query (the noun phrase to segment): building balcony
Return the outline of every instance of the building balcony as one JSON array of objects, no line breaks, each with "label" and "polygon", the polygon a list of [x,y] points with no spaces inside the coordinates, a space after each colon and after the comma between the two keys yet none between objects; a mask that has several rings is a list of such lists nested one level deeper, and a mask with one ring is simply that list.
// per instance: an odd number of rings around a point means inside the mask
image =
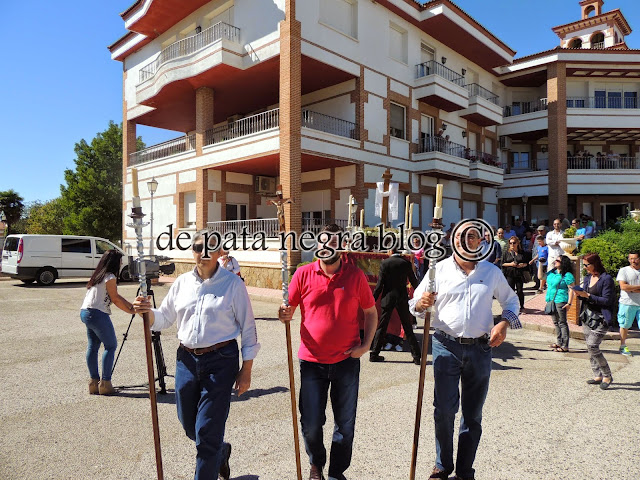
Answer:
[{"label": "building balcony", "polygon": [[615,155],[600,156],[574,157],[567,157],[567,166],[568,170],[635,170],[635,173],[640,173],[640,160],[636,157],[631,157]]},{"label": "building balcony", "polygon": [[502,109],[499,105],[499,96],[475,83],[466,85],[469,93],[469,107],[460,112],[460,116],[467,119],[480,126],[487,126],[503,124],[503,113]]},{"label": "building balcony", "polygon": [[515,102],[503,108],[503,120],[502,124],[498,129],[499,136],[513,136],[519,134],[537,131],[543,131],[548,129],[548,107],[546,98],[542,98],[537,100],[520,102]]},{"label": "building balcony", "polygon": [[460,178],[477,183],[496,185],[502,183],[502,171],[500,163],[497,157],[487,153],[472,150],[465,146],[447,141],[441,137],[425,137],[419,145],[419,152],[413,156],[413,160],[418,163],[418,169],[421,173],[436,172],[446,178]]},{"label": "building balcony", "polygon": [[525,173],[529,172],[548,171],[548,158],[539,158],[537,159],[531,159],[527,161],[505,163],[501,164],[505,175]]},{"label": "building balcony", "polygon": [[139,72],[139,82],[136,88],[136,101],[140,104],[153,97],[166,85],[175,81],[193,77],[223,63],[237,68],[241,67],[240,60],[242,52],[242,47],[240,43],[240,28],[220,22],[194,35],[177,41],[163,49],[154,61],[142,67]]},{"label": "building balcony", "polygon": [[[210,129],[205,132],[204,145],[205,149],[228,142],[240,141],[239,146],[254,138],[255,135],[267,133],[271,131],[279,131],[279,107],[240,119],[233,122]],[[131,154],[129,162],[131,166],[185,154],[189,156],[195,156],[195,133],[149,147]],[[302,127],[307,128],[327,134],[354,140],[359,140],[359,131],[355,123],[305,109],[302,112]]]},{"label": "building balcony", "polygon": [[416,65],[416,79],[414,83],[414,98],[446,111],[451,112],[461,110],[469,107],[469,92],[465,86],[465,80],[463,76],[435,61],[431,61]]},{"label": "building balcony", "polygon": [[568,194],[589,195],[640,195],[640,158],[636,157],[619,156],[614,154],[605,156],[571,157],[567,159],[568,170],[567,175],[567,190]]},{"label": "building balcony", "polygon": [[[239,235],[245,228],[248,236],[253,236],[259,232],[264,232],[267,239],[274,239],[278,237],[280,233],[279,218],[266,218],[261,219],[233,220],[208,222],[207,227],[208,233],[218,232],[223,237],[230,232],[234,232]],[[317,235],[326,224],[334,223],[346,229],[348,221],[343,219],[315,218],[302,218],[302,232],[310,231]]]}]

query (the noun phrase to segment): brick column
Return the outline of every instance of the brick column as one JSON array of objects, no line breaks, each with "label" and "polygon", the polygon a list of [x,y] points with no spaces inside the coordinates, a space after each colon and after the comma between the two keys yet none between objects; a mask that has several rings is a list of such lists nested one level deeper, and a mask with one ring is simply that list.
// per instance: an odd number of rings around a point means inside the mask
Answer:
[{"label": "brick column", "polygon": [[[301,23],[295,19],[295,0],[285,0],[285,19],[280,24],[280,73],[279,77],[280,87],[280,178],[283,192],[283,198],[290,198],[293,202],[285,206],[285,218],[287,230],[301,232],[301,95]],[[290,268],[301,262],[301,251],[292,251],[289,247],[288,256],[288,264]]]},{"label": "brick column", "polygon": [[360,76],[355,79],[356,84],[351,96],[351,103],[355,104],[356,119],[355,120],[358,137],[360,141],[360,148],[364,148],[364,142],[368,140],[368,133],[364,126],[364,121],[365,117],[364,110],[364,106],[368,99],[368,95],[364,88],[364,66],[361,66],[360,71]]},{"label": "brick column", "polygon": [[130,154],[136,151],[137,138],[136,131],[136,122],[127,120],[127,105],[125,93],[125,85],[127,77],[127,72],[124,70],[123,77],[123,117],[122,166],[122,210],[123,214],[122,231],[122,239],[124,240],[127,236],[127,229],[126,224],[129,219],[125,216],[130,212],[127,212],[125,196],[124,197],[125,186],[127,183],[127,170],[129,163]]},{"label": "brick column", "polygon": [[199,230],[206,229],[208,218],[208,204],[212,199],[212,192],[209,191],[208,186],[208,169],[204,168],[196,170],[196,228]]},{"label": "brick column", "polygon": [[557,62],[550,65],[547,70],[548,131],[549,147],[549,174],[548,186],[549,190],[548,211],[548,219],[554,220],[560,212],[568,213],[567,176],[567,129],[566,106],[566,64],[562,62]]},{"label": "brick column", "polygon": [[212,89],[208,87],[201,87],[196,90],[196,155],[201,155],[205,140],[205,132],[209,129],[213,128],[214,122],[214,93]]}]

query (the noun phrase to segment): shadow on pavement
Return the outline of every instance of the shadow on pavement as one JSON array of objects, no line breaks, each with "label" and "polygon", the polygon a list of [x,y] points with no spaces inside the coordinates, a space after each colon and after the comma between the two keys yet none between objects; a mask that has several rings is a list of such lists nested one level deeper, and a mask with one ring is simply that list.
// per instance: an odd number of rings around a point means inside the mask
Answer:
[{"label": "shadow on pavement", "polygon": [[233,393],[231,398],[231,402],[241,402],[246,401],[253,398],[258,398],[270,394],[288,392],[289,390],[288,388],[281,386],[277,386],[266,389],[252,389],[248,391],[239,397],[234,393]]},{"label": "shadow on pavement", "polygon": [[612,382],[611,386],[607,389],[610,390],[623,390],[636,391],[640,391],[640,382],[630,383],[616,383],[614,378],[613,384]]},{"label": "shadow on pavement", "polygon": [[230,480],[259,480],[259,476],[253,475],[242,475],[244,476],[236,477],[234,477]]}]

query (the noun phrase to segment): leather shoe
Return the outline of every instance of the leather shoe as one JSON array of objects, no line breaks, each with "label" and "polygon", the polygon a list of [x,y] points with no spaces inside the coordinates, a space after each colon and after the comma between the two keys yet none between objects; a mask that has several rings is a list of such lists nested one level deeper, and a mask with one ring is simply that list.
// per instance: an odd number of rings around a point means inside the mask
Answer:
[{"label": "leather shoe", "polygon": [[608,382],[602,381],[599,386],[600,389],[605,390],[609,388],[614,378],[610,377],[610,381]]},{"label": "leather shoe", "polygon": [[421,365],[421,358],[419,357],[414,357],[413,359],[413,363],[417,365]]},{"label": "leather shoe", "polygon": [[223,442],[222,449],[222,455],[223,459],[220,467],[219,474],[219,480],[229,480],[230,476],[230,471],[229,460],[231,453],[232,448],[230,443]]},{"label": "leather shoe", "polygon": [[384,357],[378,354],[372,353],[370,355],[369,361],[372,362],[382,362],[386,359]]},{"label": "leather shoe", "polygon": [[444,470],[440,470],[438,467],[434,466],[434,467],[431,474],[429,478],[430,479],[448,480],[450,471],[449,473]]},{"label": "leather shoe", "polygon": [[319,468],[314,465],[311,465],[310,470],[309,480],[325,480],[325,478],[322,472]]}]

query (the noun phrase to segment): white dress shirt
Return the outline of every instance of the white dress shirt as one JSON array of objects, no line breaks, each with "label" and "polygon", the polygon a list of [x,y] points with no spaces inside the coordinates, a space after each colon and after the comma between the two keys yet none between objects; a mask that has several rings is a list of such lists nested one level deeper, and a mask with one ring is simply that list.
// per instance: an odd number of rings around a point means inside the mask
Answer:
[{"label": "white dress shirt", "polygon": [[546,234],[546,243],[549,248],[549,259],[550,259],[548,264],[550,269],[553,268],[553,260],[563,255],[564,253],[562,249],[559,245],[563,238],[563,231],[557,232],[554,230],[552,230]]},{"label": "white dress shirt", "polygon": [[243,360],[250,360],[256,357],[260,345],[257,341],[257,332],[250,300],[244,283],[240,277],[222,268],[217,268],[212,278],[202,280],[195,269],[179,276],[170,289],[159,309],[153,309],[154,319],[152,330],[156,331],[164,329],[172,325],[177,321],[177,337],[183,345],[189,348],[203,348],[236,338],[241,335],[241,348]]},{"label": "white dress shirt", "polygon": [[[493,296],[498,300],[503,310],[502,317],[509,322],[512,328],[522,328],[518,319],[519,301],[517,296],[506,280],[500,269],[487,262],[476,263],[474,270],[467,275],[456,263],[452,256],[436,264],[436,293],[435,312],[432,318],[431,326],[455,337],[477,338],[490,333],[494,325],[492,309]],[[409,302],[410,311],[414,316],[424,317],[425,312],[416,312],[415,305],[429,285],[426,277],[415,290],[413,298]]]}]

